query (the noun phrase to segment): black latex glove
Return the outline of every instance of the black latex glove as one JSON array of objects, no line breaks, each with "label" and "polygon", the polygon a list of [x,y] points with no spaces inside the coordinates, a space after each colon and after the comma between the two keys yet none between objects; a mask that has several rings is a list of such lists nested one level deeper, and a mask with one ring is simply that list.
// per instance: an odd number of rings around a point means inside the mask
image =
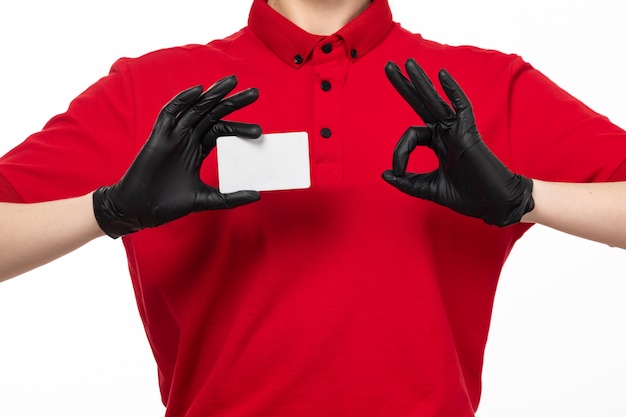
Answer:
[{"label": "black latex glove", "polygon": [[[532,196],[532,180],[513,173],[492,153],[483,141],[476,127],[471,104],[457,83],[446,70],[442,69],[439,73],[440,82],[455,111],[441,98],[422,69],[412,58],[405,65],[410,80],[406,78],[395,63],[389,62],[386,66],[387,76],[395,88],[425,122],[426,127],[410,127],[399,140],[394,151],[392,170],[383,172],[383,178],[389,183],[407,194],[441,204],[465,215],[483,219],[486,223],[502,227],[519,222],[522,216],[534,208]],[[406,173],[410,153],[418,146],[426,146],[433,150],[439,161],[439,169],[428,173]]]},{"label": "black latex glove", "polygon": [[201,85],[181,92],[161,110],[150,136],[121,180],[117,184],[97,189],[93,195],[94,213],[99,225],[105,233],[114,238],[146,228],[158,226],[191,213],[206,210],[231,208],[258,200],[260,195],[255,191],[241,191],[223,195],[216,189],[202,182],[199,175],[203,160],[215,146],[218,137],[234,135],[246,138],[258,138],[261,133],[261,126],[220,120],[225,116],[255,101],[259,95],[257,89],[249,89],[225,98],[238,83],[235,75],[219,80],[203,94]]}]

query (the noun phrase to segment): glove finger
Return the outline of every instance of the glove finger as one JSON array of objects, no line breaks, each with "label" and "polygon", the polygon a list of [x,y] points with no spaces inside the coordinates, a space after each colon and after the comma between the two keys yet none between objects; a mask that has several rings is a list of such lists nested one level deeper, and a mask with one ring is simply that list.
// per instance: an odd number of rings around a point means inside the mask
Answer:
[{"label": "glove finger", "polygon": [[423,102],[417,94],[414,85],[402,73],[398,65],[391,61],[386,64],[385,70],[387,77],[396,90],[413,109],[426,124],[430,124],[435,123],[435,120]]},{"label": "glove finger", "polygon": [[245,90],[223,100],[203,116],[201,120],[197,123],[196,130],[197,137],[202,138],[210,131],[215,123],[225,116],[241,108],[254,102],[258,97],[258,90],[256,88]]},{"label": "glove finger", "polygon": [[251,88],[253,89],[244,90],[225,99],[215,106],[208,112],[202,116],[202,120],[196,125],[196,134],[198,138],[204,138],[208,132],[212,130],[214,124],[220,120],[223,117],[253,102],[258,98],[259,94],[257,88]]},{"label": "glove finger", "polygon": [[454,108],[457,113],[457,117],[473,122],[474,120],[471,103],[459,85],[449,73],[443,68],[439,73],[439,79],[443,89],[447,96],[450,100]]},{"label": "glove finger", "polygon": [[203,153],[207,154],[215,147],[217,138],[223,136],[235,136],[247,139],[255,139],[259,138],[262,132],[261,126],[254,124],[225,121],[219,121],[210,127],[209,131],[203,135],[202,140]]},{"label": "glove finger", "polygon": [[237,79],[234,75],[232,76],[224,77],[211,86],[207,90],[193,106],[180,115],[178,123],[178,128],[181,129],[192,128],[211,110],[231,91],[234,89],[237,84]]},{"label": "glove finger", "polygon": [[399,190],[409,195],[427,200],[434,201],[432,196],[436,195],[432,188],[433,178],[436,174],[436,171],[423,174],[410,173],[403,176],[397,176],[390,170],[383,172],[383,178],[385,181]]},{"label": "glove finger", "polygon": [[224,194],[220,193],[214,188],[205,185],[205,187],[198,196],[198,203],[194,211],[214,210],[223,209],[229,209],[254,202],[260,199],[260,195],[257,191],[247,190],[238,191]]},{"label": "glove finger", "polygon": [[[214,143],[209,146],[213,147],[215,140],[218,136],[231,135],[256,138],[261,134],[260,126],[244,128],[242,123],[239,128],[242,133],[231,133],[222,126],[218,129],[214,129],[214,125],[223,117],[237,110],[254,102],[258,97],[258,90],[254,88],[240,92],[220,101],[218,104],[208,106],[197,106],[198,111],[191,113],[195,117],[190,117],[187,121],[197,122],[194,128],[193,143],[201,143],[206,147],[208,142]],[[205,138],[209,132],[213,132],[211,141]],[[190,127],[180,123],[178,129],[185,129]]]},{"label": "glove finger", "polygon": [[231,75],[222,78],[216,82],[211,86],[207,89],[203,96],[208,100],[216,104],[229,94],[236,86],[238,82],[236,75]]},{"label": "glove finger", "polygon": [[165,105],[160,112],[154,127],[154,132],[158,134],[152,136],[163,136],[158,133],[171,129],[176,123],[177,116],[194,105],[202,94],[202,86],[198,85],[180,92]]},{"label": "glove finger", "polygon": [[222,194],[226,203],[228,208],[232,208],[252,203],[259,200],[260,196],[258,192],[249,190],[244,190],[231,193]]},{"label": "glove finger", "polygon": [[219,120],[235,111],[240,109],[256,101],[259,95],[257,88],[249,88],[233,95],[223,100],[212,109],[208,116],[209,119],[213,119],[215,121]]},{"label": "glove finger", "polygon": [[448,104],[443,100],[434,87],[431,81],[423,70],[412,57],[406,61],[405,66],[407,73],[413,84],[417,95],[422,101],[429,112],[437,121],[443,121],[454,116],[454,113]]},{"label": "glove finger", "polygon": [[426,127],[409,127],[398,141],[394,149],[393,155],[392,168],[394,175],[398,176],[402,176],[405,174],[410,155],[417,146],[430,146],[432,142],[432,133],[430,129]]}]

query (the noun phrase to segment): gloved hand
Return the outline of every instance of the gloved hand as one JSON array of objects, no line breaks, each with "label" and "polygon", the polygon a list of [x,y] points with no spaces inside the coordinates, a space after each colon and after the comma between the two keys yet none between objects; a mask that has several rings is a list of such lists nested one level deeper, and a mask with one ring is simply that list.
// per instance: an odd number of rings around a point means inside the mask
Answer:
[{"label": "gloved hand", "polygon": [[161,110],[149,138],[127,171],[118,183],[97,189],[92,196],[95,216],[100,227],[108,235],[114,238],[146,228],[158,226],[191,213],[206,210],[231,208],[258,200],[260,195],[255,191],[241,191],[223,195],[216,189],[202,182],[199,175],[201,165],[204,159],[215,146],[219,136],[234,135],[246,138],[259,138],[262,129],[257,125],[220,120],[225,116],[255,101],[259,95],[257,89],[249,89],[225,98],[238,83],[235,75],[219,80],[203,94],[201,85],[181,92]]},{"label": "gloved hand", "polygon": [[[405,193],[441,204],[463,214],[482,219],[489,224],[503,227],[520,221],[521,217],[535,207],[532,197],[532,180],[513,173],[492,153],[483,141],[476,127],[471,104],[457,83],[444,68],[439,73],[439,80],[455,111],[441,98],[422,69],[412,58],[405,65],[410,80],[405,77],[395,63],[389,62],[386,66],[386,74],[395,88],[425,122],[426,127],[410,127],[399,140],[394,151],[392,170],[383,172],[383,179]],[[433,150],[439,161],[439,168],[429,173],[406,173],[410,153],[418,146],[426,146]]]}]

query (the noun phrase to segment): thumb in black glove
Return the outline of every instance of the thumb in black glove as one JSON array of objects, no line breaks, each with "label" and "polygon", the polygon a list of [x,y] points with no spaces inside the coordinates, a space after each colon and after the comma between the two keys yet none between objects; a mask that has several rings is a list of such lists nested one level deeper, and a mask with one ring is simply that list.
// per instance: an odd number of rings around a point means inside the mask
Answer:
[{"label": "thumb in black glove", "polygon": [[[410,127],[399,140],[393,154],[393,169],[384,172],[383,177],[389,184],[410,195],[429,200],[448,207],[462,214],[483,219],[486,223],[502,227],[519,222],[522,216],[534,208],[532,196],[532,180],[513,173],[492,153],[483,141],[477,129],[470,102],[456,82],[444,68],[439,73],[440,82],[455,111],[441,98],[422,69],[412,58],[405,65],[410,80],[405,77],[395,63],[389,62],[386,66],[386,74],[395,88],[425,122],[426,127]],[[439,169],[428,173],[406,173],[409,155],[418,146],[426,146],[434,151],[439,161]]]},{"label": "thumb in black glove", "polygon": [[257,125],[220,120],[234,111],[250,104],[258,98],[257,89],[249,89],[225,98],[236,87],[237,81],[235,75],[219,80],[203,94],[201,85],[181,92],[161,110],[150,136],[121,180],[113,185],[97,189],[93,195],[93,206],[96,219],[103,232],[114,238],[146,228],[158,226],[192,213],[205,210],[231,208],[259,200],[259,194],[255,191],[242,191],[224,194],[201,181],[199,174],[203,160],[215,146],[218,137],[234,135],[246,138],[259,138],[262,129]]}]

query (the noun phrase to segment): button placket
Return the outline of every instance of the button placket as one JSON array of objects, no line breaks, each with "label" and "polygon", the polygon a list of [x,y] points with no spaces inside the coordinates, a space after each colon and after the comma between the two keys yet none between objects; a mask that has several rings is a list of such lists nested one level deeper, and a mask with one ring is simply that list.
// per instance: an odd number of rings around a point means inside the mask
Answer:
[{"label": "button placket", "polygon": [[312,58],[317,78],[314,88],[314,129],[312,133],[315,144],[315,153],[313,161],[316,167],[316,178],[321,179],[340,179],[343,175],[343,163],[341,125],[341,92],[348,59],[340,44],[336,41],[323,43],[314,50]]}]

